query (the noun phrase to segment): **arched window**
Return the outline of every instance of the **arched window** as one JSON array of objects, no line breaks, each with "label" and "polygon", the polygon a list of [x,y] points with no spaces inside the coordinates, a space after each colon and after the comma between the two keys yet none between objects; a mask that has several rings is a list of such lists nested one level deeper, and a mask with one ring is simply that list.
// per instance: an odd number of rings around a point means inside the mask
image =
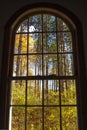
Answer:
[{"label": "arched window", "polygon": [[21,15],[17,18],[12,26],[11,31],[11,37],[9,42],[8,69],[8,77],[7,94],[9,95],[6,100],[8,108],[9,114],[5,117],[8,117],[8,121],[9,130],[38,130],[79,130],[78,119],[80,119],[78,115],[78,110],[79,112],[78,105],[77,95],[78,79],[78,75],[75,74],[78,72],[78,65],[76,48],[77,44],[76,33],[76,28],[74,24],[71,19],[63,13],[55,9],[48,8],[44,7],[43,8],[39,7],[40,8],[31,9],[27,11]]}]

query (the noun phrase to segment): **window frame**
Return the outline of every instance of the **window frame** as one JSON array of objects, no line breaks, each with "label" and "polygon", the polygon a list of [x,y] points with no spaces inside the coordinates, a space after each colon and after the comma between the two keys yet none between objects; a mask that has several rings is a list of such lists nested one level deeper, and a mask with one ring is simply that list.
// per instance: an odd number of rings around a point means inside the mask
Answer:
[{"label": "window frame", "polygon": [[[3,56],[4,56],[2,64],[1,82],[2,92],[0,93],[3,98],[3,102],[1,104],[2,108],[1,109],[1,115],[0,122],[1,120],[1,125],[0,127],[5,129],[8,128],[8,119],[9,115],[8,112],[9,106],[8,108],[9,100],[9,91],[10,93],[9,82],[10,79],[9,75],[11,72],[12,67],[9,67],[10,63],[11,62],[12,62],[11,58],[12,44],[11,44],[14,40],[14,34],[13,30],[16,24],[23,15],[25,16],[25,14],[29,12],[26,10],[30,10],[28,11],[32,12],[36,10],[34,9],[38,10],[38,8],[48,8],[48,12],[49,10],[53,12],[53,11],[59,14],[60,15],[69,22],[74,29],[75,27],[75,31],[74,35],[76,38],[75,55],[77,55],[76,62],[75,60],[77,70],[75,70],[77,78],[77,86],[79,86],[79,88],[77,88],[77,92],[78,108],[79,126],[79,130],[83,130],[85,128],[86,124],[85,117],[83,117],[83,113],[84,109],[86,113],[85,106],[84,107],[85,104],[81,101],[86,98],[83,97],[85,91],[85,87],[81,87],[85,85],[85,65],[84,61],[83,44],[82,46],[83,41],[82,30],[81,25],[77,17],[73,15],[70,11],[59,6],[54,5],[51,4],[48,6],[44,3],[42,7],[40,4],[33,5],[30,7],[29,5],[27,8],[23,8],[20,12],[20,10],[10,19],[5,28],[6,30],[4,36],[4,46],[6,46],[3,50]],[[83,63],[81,62],[82,60],[83,62]],[[78,36],[80,35],[81,37]],[[79,42],[79,46],[78,44]],[[4,75],[4,79],[3,77]],[[79,100],[78,98],[79,96]]]}]

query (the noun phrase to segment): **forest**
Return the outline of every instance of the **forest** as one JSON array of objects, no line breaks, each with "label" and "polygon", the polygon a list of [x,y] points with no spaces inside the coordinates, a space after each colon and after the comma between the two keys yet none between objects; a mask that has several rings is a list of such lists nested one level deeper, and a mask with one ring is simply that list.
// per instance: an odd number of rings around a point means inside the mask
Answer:
[{"label": "forest", "polygon": [[12,75],[13,79],[11,81],[11,91],[10,104],[9,129],[12,130],[78,130],[77,108],[76,91],[76,81],[74,77],[73,79],[74,72],[73,49],[72,33],[68,25],[59,17],[55,16],[51,14],[37,14],[26,19],[18,26],[16,31],[15,34],[14,46],[13,57],[13,65],[12,63],[13,69]]}]

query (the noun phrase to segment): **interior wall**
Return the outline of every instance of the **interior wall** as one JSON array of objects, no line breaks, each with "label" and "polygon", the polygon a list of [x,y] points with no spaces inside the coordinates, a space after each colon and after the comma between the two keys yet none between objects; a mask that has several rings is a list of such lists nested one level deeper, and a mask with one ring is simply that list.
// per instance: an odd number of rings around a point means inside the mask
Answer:
[{"label": "interior wall", "polygon": [[3,51],[3,48],[6,46],[3,46],[4,42],[4,38],[5,26],[8,21],[15,13],[16,12],[20,9],[27,5],[40,2],[41,4],[41,2],[45,2],[46,3],[47,1],[47,4],[52,3],[54,3],[60,5],[65,8],[66,8],[71,11],[74,15],[76,15],[81,22],[82,23],[83,37],[84,41],[83,39],[84,42],[82,43],[84,48],[85,63],[86,67],[86,76],[87,74],[87,55],[86,57],[87,53],[87,18],[86,13],[87,11],[86,0],[84,0],[84,2],[81,0],[11,0],[5,1],[7,0],[1,0],[0,3],[0,75],[1,73],[1,64],[3,59],[2,55]]}]

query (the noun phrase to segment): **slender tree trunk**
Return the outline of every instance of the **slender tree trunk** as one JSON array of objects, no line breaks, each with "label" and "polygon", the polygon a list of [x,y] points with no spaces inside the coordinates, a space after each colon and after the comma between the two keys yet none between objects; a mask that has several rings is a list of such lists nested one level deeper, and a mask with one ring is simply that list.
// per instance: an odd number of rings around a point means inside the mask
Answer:
[{"label": "slender tree trunk", "polygon": [[[20,34],[19,42],[18,49],[18,54],[16,66],[16,75],[19,76],[20,74],[20,69],[21,71],[20,65],[21,63],[20,62],[21,58],[20,60],[20,55],[19,54],[21,53],[22,41],[22,35]],[[22,28],[21,26],[21,30],[22,32]]]}]

